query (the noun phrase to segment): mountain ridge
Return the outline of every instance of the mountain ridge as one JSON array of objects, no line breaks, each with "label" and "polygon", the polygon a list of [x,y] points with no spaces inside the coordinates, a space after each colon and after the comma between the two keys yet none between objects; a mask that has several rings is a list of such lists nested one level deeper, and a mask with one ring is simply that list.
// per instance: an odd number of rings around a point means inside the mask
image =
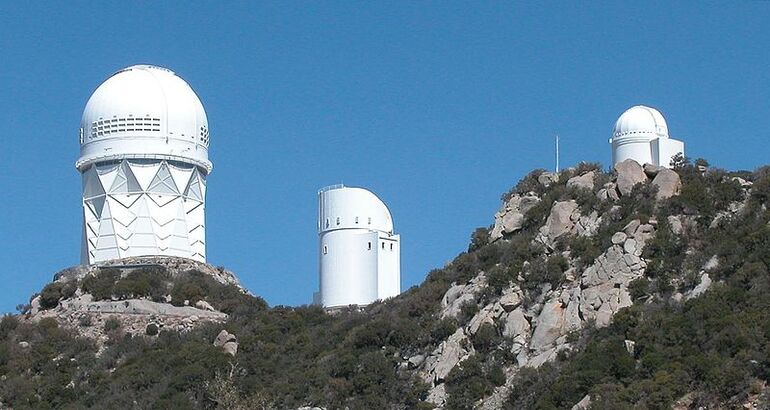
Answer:
[{"label": "mountain ridge", "polygon": [[[234,283],[221,282],[192,269],[155,272],[167,282],[144,285],[152,276],[97,269],[79,277],[76,289],[44,289],[37,304],[18,316],[5,316],[0,325],[0,403],[15,408],[37,407],[296,408],[315,406],[330,408],[480,408],[724,408],[767,404],[768,348],[770,328],[761,291],[769,288],[770,240],[769,216],[770,170],[727,172],[679,157],[671,170],[626,161],[605,173],[598,164],[582,164],[558,173],[534,170],[502,197],[503,204],[492,225],[473,232],[468,250],[443,267],[430,272],[423,283],[394,298],[364,307],[343,308],[331,315],[317,307],[269,307],[260,298],[249,295]],[[62,319],[54,313],[87,294],[93,298],[89,303],[139,301],[205,308],[201,311],[222,312],[221,320],[198,320],[189,326],[149,323],[133,328],[105,313],[89,323]],[[235,351],[222,348],[227,343],[236,343]],[[98,344],[88,332],[96,327]],[[718,377],[722,368],[732,377]]]}]

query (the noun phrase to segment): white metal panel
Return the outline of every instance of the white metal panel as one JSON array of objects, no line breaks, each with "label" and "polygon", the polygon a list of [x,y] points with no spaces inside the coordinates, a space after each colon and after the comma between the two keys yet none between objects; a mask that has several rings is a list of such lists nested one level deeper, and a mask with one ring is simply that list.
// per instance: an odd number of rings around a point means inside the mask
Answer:
[{"label": "white metal panel", "polygon": [[377,299],[377,253],[375,249],[368,249],[368,244],[376,245],[379,236],[376,232],[363,230],[347,231],[339,231],[324,232],[319,239],[320,249],[319,262],[321,271],[320,286],[322,304],[326,307],[343,306],[354,304],[359,305],[366,305]]},{"label": "white metal panel", "polygon": [[319,240],[319,266],[320,292],[316,300],[325,307],[342,306],[352,304],[365,305],[381,299],[398,295],[400,291],[400,237],[394,234],[391,214],[383,202],[368,190],[339,185],[319,190],[319,216],[318,220]]},{"label": "white metal panel", "polygon": [[109,159],[140,158],[173,159],[200,165],[210,173],[211,165],[208,159],[208,124],[204,108],[198,97],[186,82],[169,70],[157,66],[139,65],[126,68],[114,74],[96,89],[86,105],[81,122],[81,156],[77,163],[78,169],[83,169],[89,164]]},{"label": "white metal panel", "polygon": [[385,299],[396,296],[400,293],[400,235],[390,235],[379,233],[380,246],[378,248],[378,299]]},{"label": "white metal panel", "polygon": [[671,159],[678,153],[684,154],[684,142],[674,139],[669,138],[665,139],[658,139],[652,143],[653,149],[655,153],[656,165],[671,168]]}]

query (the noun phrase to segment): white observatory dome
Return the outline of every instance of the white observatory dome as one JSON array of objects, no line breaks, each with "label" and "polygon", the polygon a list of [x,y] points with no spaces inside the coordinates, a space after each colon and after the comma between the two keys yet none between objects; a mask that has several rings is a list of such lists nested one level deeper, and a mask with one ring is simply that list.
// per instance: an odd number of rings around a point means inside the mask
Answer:
[{"label": "white observatory dome", "polygon": [[208,159],[209,134],[206,114],[199,98],[187,83],[168,69],[150,65],[135,65],[121,70],[111,76],[96,89],[87,102],[82,118],[80,132],[81,155],[75,166],[82,170],[91,163],[114,159],[133,158],[177,160],[197,164],[210,173],[212,166]]},{"label": "white observatory dome", "polygon": [[613,132],[613,139],[632,138],[644,138],[648,139],[661,138],[668,138],[668,129],[665,119],[659,111],[650,107],[640,105],[629,108],[621,115],[616,122]]}]

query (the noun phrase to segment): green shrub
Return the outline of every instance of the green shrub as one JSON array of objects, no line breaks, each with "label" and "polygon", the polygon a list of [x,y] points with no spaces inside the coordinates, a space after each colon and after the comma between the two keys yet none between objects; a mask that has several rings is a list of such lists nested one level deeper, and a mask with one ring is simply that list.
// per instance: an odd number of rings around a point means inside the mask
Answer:
[{"label": "green shrub", "polygon": [[146,326],[145,334],[149,336],[154,336],[158,335],[159,331],[159,327],[156,324],[152,323]]},{"label": "green shrub", "polygon": [[122,326],[121,325],[120,321],[116,318],[114,317],[110,317],[104,321],[104,329],[106,332],[110,332],[118,329]]},{"label": "green shrub", "polygon": [[45,286],[42,291],[40,295],[40,306],[44,309],[48,309],[56,307],[58,303],[61,298],[61,292],[62,284],[58,282],[54,282]]},{"label": "green shrub", "polygon": [[487,323],[483,323],[472,337],[472,343],[475,349],[482,352],[486,352],[495,347],[500,342],[501,338],[498,334],[497,330],[494,325]]},{"label": "green shrub", "polygon": [[113,294],[113,289],[115,284],[120,277],[120,270],[115,268],[100,268],[93,274],[85,277],[81,282],[81,287],[85,293],[91,294],[95,300],[101,300],[110,299]]},{"label": "green shrub", "polygon": [[649,293],[650,281],[645,277],[641,277],[636,279],[629,283],[628,289],[632,300],[636,300],[645,296]]},{"label": "green shrub", "polygon": [[489,229],[481,227],[475,230],[471,236],[471,241],[469,247],[468,252],[472,252],[479,249],[485,245],[489,243]]}]

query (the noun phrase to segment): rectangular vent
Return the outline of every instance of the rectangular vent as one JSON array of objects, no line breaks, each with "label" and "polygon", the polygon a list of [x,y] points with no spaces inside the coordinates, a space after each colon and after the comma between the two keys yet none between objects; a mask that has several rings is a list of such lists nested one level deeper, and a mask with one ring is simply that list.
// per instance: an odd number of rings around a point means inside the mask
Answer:
[{"label": "rectangular vent", "polygon": [[92,123],[91,132],[91,139],[103,136],[107,136],[120,133],[137,131],[148,132],[160,132],[160,119],[148,117],[126,117],[124,118],[101,119]]}]

